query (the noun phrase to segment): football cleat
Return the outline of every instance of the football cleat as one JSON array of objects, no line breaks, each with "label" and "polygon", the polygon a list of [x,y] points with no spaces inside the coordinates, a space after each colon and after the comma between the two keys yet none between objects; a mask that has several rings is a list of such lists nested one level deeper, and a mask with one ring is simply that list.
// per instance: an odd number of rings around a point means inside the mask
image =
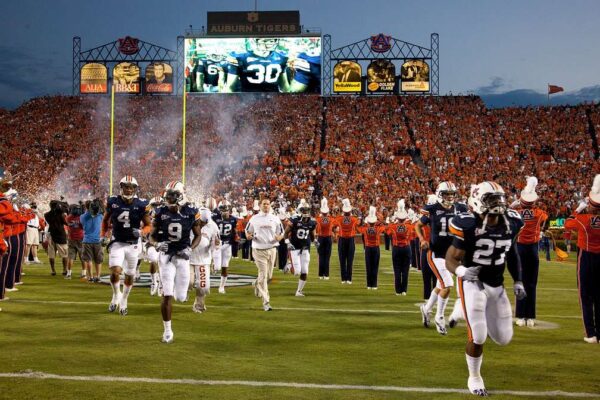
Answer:
[{"label": "football cleat", "polygon": [[534,319],[527,319],[526,322],[527,327],[535,327],[536,325],[536,323]]},{"label": "football cleat", "polygon": [[452,328],[456,327],[456,326],[458,322],[457,320],[451,317],[449,320],[449,327]]},{"label": "football cleat", "polygon": [[480,396],[484,397],[489,395],[484,385],[483,379],[480,377],[469,377],[468,380],[468,388],[472,395]]},{"label": "football cleat", "polygon": [[120,307],[119,308],[119,314],[122,316],[126,316],[128,313],[128,309],[125,307],[126,308]]},{"label": "football cleat", "polygon": [[114,312],[117,308],[117,304],[114,303],[110,303],[109,308],[108,306],[108,311],[110,312]]},{"label": "football cleat", "polygon": [[269,303],[267,303],[263,305],[263,310],[266,311],[272,311],[272,308]]},{"label": "football cleat", "polygon": [[323,279],[325,280],[329,280],[330,279],[329,276],[325,276]]},{"label": "football cleat", "polygon": [[422,321],[423,325],[425,328],[429,328],[430,324],[430,321],[429,314],[425,309],[425,304],[421,304],[420,307],[419,306],[422,316]]},{"label": "football cleat", "polygon": [[306,296],[302,293],[304,292],[299,291],[298,290],[295,294],[296,297],[304,297]]},{"label": "football cleat", "polygon": [[173,342],[174,336],[174,335],[172,331],[170,332],[164,332],[163,335],[162,340],[161,338],[162,343],[168,344]]},{"label": "football cleat", "polygon": [[439,317],[435,317],[434,320],[436,327],[437,332],[441,335],[445,335],[448,333],[447,332],[445,324],[445,318],[443,317],[437,318]]},{"label": "football cleat", "polygon": [[515,322],[516,325],[520,327],[526,326],[526,320],[522,318],[517,318]]},{"label": "football cleat", "polygon": [[593,344],[597,344],[598,342],[597,337],[595,336],[591,337],[584,337],[583,341],[584,340],[587,343]]},{"label": "football cleat", "polygon": [[224,287],[219,287],[218,292],[220,294],[225,294],[226,292]]},{"label": "football cleat", "polygon": [[203,313],[205,310],[206,312],[206,307],[203,301],[199,301],[197,299],[194,303],[192,308],[193,312],[198,313]]}]

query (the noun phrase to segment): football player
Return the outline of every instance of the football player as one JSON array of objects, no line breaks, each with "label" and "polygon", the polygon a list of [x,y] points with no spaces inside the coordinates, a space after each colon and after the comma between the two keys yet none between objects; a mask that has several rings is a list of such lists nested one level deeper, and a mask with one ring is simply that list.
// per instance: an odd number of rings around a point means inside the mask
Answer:
[{"label": "football player", "polygon": [[[437,203],[430,205],[426,205],[421,212],[421,217],[414,228],[419,239],[421,249],[428,249],[428,262],[438,281],[438,285],[431,294],[426,304],[420,305],[424,327],[429,327],[429,314],[437,300],[437,308],[434,320],[437,330],[442,336],[447,334],[444,312],[447,304],[451,288],[454,284],[452,276],[445,267],[445,254],[452,242],[452,238],[448,231],[450,218],[467,211],[466,205],[456,202],[457,191],[454,183],[444,181],[439,184],[436,190]],[[431,228],[429,241],[425,240],[423,225],[429,225]]]},{"label": "football player", "polygon": [[297,211],[299,215],[292,217],[284,232],[285,240],[288,249],[292,267],[296,276],[299,276],[298,287],[295,296],[300,297],[304,297],[303,289],[306,283],[310,260],[310,243],[315,240],[316,221],[311,216],[311,210],[309,205],[303,198],[297,208]]},{"label": "football player", "polygon": [[296,58],[288,62],[289,68],[293,73],[293,79],[284,91],[293,93],[306,92],[320,92],[321,72],[321,53],[320,38],[303,38],[304,51],[298,54]]},{"label": "football player", "polygon": [[199,61],[198,68],[198,75],[197,91],[201,92],[202,91],[212,93],[222,92],[224,86],[226,81],[226,75],[227,63],[223,55],[212,52],[207,55],[207,59]]},{"label": "football player", "polygon": [[[149,261],[150,265],[151,282],[150,295],[153,296],[159,294],[160,284],[160,276],[158,268],[158,253],[154,247],[150,245],[146,238],[146,243],[144,244],[145,256],[148,261]],[[150,200],[150,208],[151,206],[150,214],[152,221],[154,221],[157,209],[165,204],[164,200],[161,196],[157,196]]]},{"label": "football player", "polygon": [[275,38],[250,38],[246,39],[247,52],[238,54],[234,53],[227,57],[227,82],[224,88],[224,92],[273,92],[284,91],[288,84],[285,70],[288,59],[285,55],[275,50],[278,45],[279,39]]},{"label": "football player", "polygon": [[[172,343],[174,336],[171,326],[172,298],[183,303],[186,299],[190,276],[189,265],[190,255],[193,249],[199,245],[201,237],[201,228],[208,221],[209,216],[201,214],[197,208],[184,200],[184,187],[181,182],[173,181],[166,185],[165,196],[166,204],[157,208],[150,238],[150,242],[159,253],[159,269],[163,292],[161,308],[164,329],[162,343]],[[191,232],[194,232],[194,239],[191,241]]]},{"label": "football player", "polygon": [[193,312],[200,313],[206,311],[205,298],[210,292],[210,267],[215,249],[219,247],[220,243],[218,227],[212,218],[212,212],[207,207],[201,207],[200,213],[207,216],[207,222],[202,228],[199,234],[201,235],[199,245],[192,251],[190,263],[191,270],[195,276],[194,281],[194,285],[196,292],[196,298],[192,308]]},{"label": "football player", "polygon": [[514,280],[514,292],[518,300],[523,299],[526,295],[521,279],[521,265],[515,241],[524,224],[520,216],[516,211],[508,209],[504,191],[501,186],[494,182],[483,182],[473,186],[468,202],[471,212],[455,216],[449,222],[449,231],[452,235],[452,243],[446,254],[446,268],[458,277],[458,285],[468,332],[468,339],[466,347],[466,359],[469,372],[468,388],[471,393],[480,396],[488,396],[480,371],[482,360],[483,345],[488,335],[498,345],[506,345],[511,341],[513,333],[512,322],[512,308],[503,285],[505,264]]},{"label": "football player", "polygon": [[[124,316],[128,314],[127,300],[132,288],[141,246],[140,242],[142,223],[146,234],[151,228],[148,203],[146,200],[138,198],[136,194],[138,187],[137,180],[128,174],[120,180],[120,195],[112,196],[108,199],[106,210],[103,218],[101,235],[107,242],[109,234],[109,224],[112,228],[112,235],[108,244],[109,254],[109,267],[111,271],[110,280],[113,292],[112,299],[108,309],[112,313],[119,307],[119,313]],[[125,273],[123,292],[120,291],[120,277],[121,272]]]},{"label": "football player", "polygon": [[215,271],[220,273],[221,277],[218,291],[221,295],[225,293],[225,287],[227,280],[227,272],[232,255],[232,251],[231,244],[237,240],[236,231],[237,219],[231,215],[231,204],[225,200],[218,204],[219,213],[213,216],[213,220],[216,224],[218,228],[220,240],[220,246],[216,246],[213,255],[213,263]]}]

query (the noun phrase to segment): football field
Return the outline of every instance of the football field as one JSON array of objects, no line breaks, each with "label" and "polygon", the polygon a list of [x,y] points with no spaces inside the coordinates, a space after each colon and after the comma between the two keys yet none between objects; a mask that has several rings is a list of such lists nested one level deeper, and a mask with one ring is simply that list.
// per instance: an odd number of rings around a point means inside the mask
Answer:
[{"label": "football field", "polygon": [[[44,252],[42,265],[27,265],[19,291],[7,293],[11,300],[0,303],[0,399],[198,399],[440,399],[471,398],[466,389],[467,372],[464,354],[466,331],[464,321],[442,338],[434,328],[424,329],[417,304],[422,301],[422,280],[420,272],[410,271],[408,296],[394,296],[390,251],[382,250],[378,291],[366,291],[363,250],[358,244],[355,259],[353,285],[340,284],[336,247],[333,251],[331,281],[318,280],[315,249],[304,298],[295,297],[297,278],[276,271],[270,285],[272,312],[264,312],[250,285],[227,288],[225,296],[213,289],[207,300],[207,313],[192,313],[193,293],[187,303],[176,303],[173,312],[174,343],[167,345],[160,342],[163,329],[160,311],[160,298],[150,296],[148,287],[135,287],[129,299],[129,315],[124,317],[106,310],[112,294],[109,286],[79,281],[80,263],[76,263],[72,281],[51,275]],[[538,291],[538,328],[516,327],[512,343],[502,348],[488,339],[485,346],[482,374],[494,399],[556,398],[600,398],[600,345],[585,344],[576,286],[575,262],[573,254],[567,263],[541,261]],[[234,258],[230,270],[231,274],[256,275],[255,264]],[[507,285],[513,307],[512,281],[507,273]]]}]

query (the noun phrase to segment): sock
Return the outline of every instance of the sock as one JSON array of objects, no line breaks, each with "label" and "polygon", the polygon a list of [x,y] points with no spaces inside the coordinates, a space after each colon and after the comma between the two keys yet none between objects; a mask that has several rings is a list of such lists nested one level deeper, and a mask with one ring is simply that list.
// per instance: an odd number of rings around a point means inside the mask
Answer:
[{"label": "sock", "polygon": [[152,281],[154,284],[158,284],[159,279],[159,275],[158,272],[152,274]]},{"label": "sock", "polygon": [[113,294],[112,303],[114,304],[117,302],[120,295],[120,282],[114,283],[111,282],[111,286],[113,290]]},{"label": "sock", "polygon": [[87,275],[87,271],[86,270],[82,270],[81,276],[84,277],[88,276]]},{"label": "sock", "polygon": [[298,287],[297,291],[300,292],[302,292],[304,287],[306,283],[307,282],[303,280],[299,280],[298,283]]},{"label": "sock", "polygon": [[131,290],[133,285],[129,286],[124,284],[123,291],[123,295],[121,301],[121,307],[123,308],[127,308],[127,302],[128,296]]},{"label": "sock", "polygon": [[167,321],[163,321],[164,329],[165,332],[170,332],[172,331],[171,326],[171,320]]},{"label": "sock", "polygon": [[438,298],[438,294],[434,291],[432,291],[428,300],[425,306],[426,311],[429,312],[431,311],[436,303]]},{"label": "sock", "polygon": [[447,305],[449,298],[443,298],[440,296],[438,296],[437,303],[436,318],[440,318],[444,317],[446,305]]},{"label": "sock", "polygon": [[221,276],[220,285],[221,288],[224,288],[227,280],[227,277]]},{"label": "sock", "polygon": [[465,354],[470,377],[480,377],[480,367],[481,369],[483,355],[482,355],[478,357],[472,357],[467,354]]},{"label": "sock", "polygon": [[450,318],[451,319],[458,321],[460,319],[464,319],[463,317],[463,313],[461,299],[460,297],[457,297],[455,302],[453,308]]}]

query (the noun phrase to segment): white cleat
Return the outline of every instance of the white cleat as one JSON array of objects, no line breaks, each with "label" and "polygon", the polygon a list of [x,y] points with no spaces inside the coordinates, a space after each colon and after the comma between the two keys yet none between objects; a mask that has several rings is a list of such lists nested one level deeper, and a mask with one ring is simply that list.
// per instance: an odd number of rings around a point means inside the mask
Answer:
[{"label": "white cleat", "polygon": [[299,291],[298,290],[295,294],[296,297],[304,297],[306,296],[302,293],[304,292]]},{"label": "white cleat", "polygon": [[206,311],[206,307],[205,304],[197,301],[195,301],[192,308],[193,312],[198,313],[202,313]]},{"label": "white cleat", "polygon": [[164,332],[163,335],[162,339],[162,343],[168,344],[173,342],[174,336],[173,332]]},{"label": "white cleat", "polygon": [[425,309],[425,304],[421,304],[420,307],[419,306],[422,316],[422,321],[423,325],[425,328],[429,328],[430,324],[430,319],[429,314]]},{"label": "white cleat", "polygon": [[446,335],[447,333],[445,321],[445,318],[443,317],[437,318],[439,317],[435,317],[434,320],[436,327],[437,332],[441,335]]},{"label": "white cleat", "polygon": [[127,307],[124,307],[120,306],[119,308],[119,312],[121,316],[125,316],[128,314],[128,310]]},{"label": "white cleat", "polygon": [[218,292],[220,294],[225,294],[226,292],[224,287],[219,287]]},{"label": "white cleat", "polygon": [[471,394],[483,397],[488,396],[488,393],[486,389],[482,378],[480,377],[469,377],[468,380],[468,388]]},{"label": "white cleat", "polygon": [[113,312],[116,311],[116,310],[118,306],[116,303],[112,303],[112,301],[109,305],[108,310],[109,312]]}]

